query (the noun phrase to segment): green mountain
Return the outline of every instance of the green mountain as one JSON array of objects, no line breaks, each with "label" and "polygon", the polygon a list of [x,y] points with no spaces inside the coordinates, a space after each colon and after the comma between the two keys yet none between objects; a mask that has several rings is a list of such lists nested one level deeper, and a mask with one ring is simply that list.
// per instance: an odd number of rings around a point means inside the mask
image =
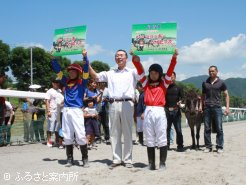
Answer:
[{"label": "green mountain", "polygon": [[[229,78],[223,81],[226,83],[226,84],[230,95],[239,97],[244,98],[246,98],[246,78]],[[209,77],[206,75],[202,75],[200,76],[193,77],[180,81],[183,83],[187,83],[194,84],[197,88],[201,89],[202,83],[204,81]]]}]

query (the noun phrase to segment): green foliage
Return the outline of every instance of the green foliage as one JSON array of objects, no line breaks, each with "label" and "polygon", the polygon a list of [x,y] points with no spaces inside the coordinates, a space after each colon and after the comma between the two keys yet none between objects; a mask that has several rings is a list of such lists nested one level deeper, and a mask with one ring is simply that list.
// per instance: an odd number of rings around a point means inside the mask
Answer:
[{"label": "green foliage", "polygon": [[0,68],[0,70],[7,71],[8,71],[8,69],[9,61],[10,49],[9,45],[6,44],[1,41],[3,40],[0,40],[0,65],[1,63]]},{"label": "green foliage", "polygon": [[[16,85],[18,90],[27,90],[29,86],[31,83],[31,71],[30,67],[31,63],[30,52],[31,54],[30,48],[17,47],[12,50],[10,60],[11,61],[10,66],[12,70],[12,72],[18,83]],[[51,84],[51,80],[55,78],[57,76],[56,75],[53,71],[50,63],[51,59],[51,57],[46,51],[41,48],[36,47],[32,49],[32,53],[33,59],[32,58],[33,68],[33,84],[38,84],[44,87],[50,88]],[[58,60],[61,66],[61,68],[64,72],[66,68],[70,63],[70,59],[64,58],[58,57]]]},{"label": "green foliage", "polygon": [[104,71],[109,71],[110,69],[110,68],[108,64],[101,61],[93,61],[91,64],[92,68],[98,73]]},{"label": "green foliage", "polygon": [[200,95],[201,93],[200,89],[196,88],[196,86],[194,84],[190,83],[176,82],[177,85],[183,88],[184,94],[185,94],[190,91],[193,90],[197,91]]}]

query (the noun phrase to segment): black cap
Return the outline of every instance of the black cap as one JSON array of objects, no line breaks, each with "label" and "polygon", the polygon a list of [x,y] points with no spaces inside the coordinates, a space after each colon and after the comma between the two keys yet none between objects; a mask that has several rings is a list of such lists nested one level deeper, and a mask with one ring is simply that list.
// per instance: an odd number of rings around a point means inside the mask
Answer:
[{"label": "black cap", "polygon": [[60,83],[62,81],[60,80],[56,78],[57,79],[54,79],[53,78],[52,83]]},{"label": "black cap", "polygon": [[156,64],[152,64],[149,68],[149,73],[151,71],[155,71],[160,73],[161,76],[163,74],[163,70],[161,66],[162,65]]}]

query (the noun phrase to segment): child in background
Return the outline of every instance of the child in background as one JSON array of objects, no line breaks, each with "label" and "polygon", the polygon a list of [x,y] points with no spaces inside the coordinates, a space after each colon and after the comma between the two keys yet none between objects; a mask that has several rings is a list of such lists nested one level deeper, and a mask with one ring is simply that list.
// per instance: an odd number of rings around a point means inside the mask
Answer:
[{"label": "child in background", "polygon": [[137,88],[140,94],[138,100],[136,113],[137,119],[137,131],[139,139],[139,143],[142,145],[144,145],[143,127],[144,115],[144,111],[146,107],[144,103],[144,95],[143,88],[141,83],[139,83],[138,85],[137,83]]},{"label": "child in background", "polygon": [[96,108],[94,106],[94,101],[93,99],[89,99],[87,100],[87,104],[88,106],[84,109],[85,125],[86,134],[88,145],[88,149],[91,149],[94,141],[95,140],[95,136],[98,136],[99,134],[98,119],[97,121],[98,115]]},{"label": "child in background", "polygon": [[166,170],[167,146],[167,121],[165,112],[164,108],[165,104],[165,97],[167,88],[170,84],[171,76],[174,70],[176,63],[177,51],[176,49],[172,58],[171,63],[166,74],[165,78],[163,78],[163,71],[162,67],[158,64],[152,64],[149,68],[149,78],[147,79],[145,75],[144,68],[140,62],[140,58],[131,52],[132,56],[132,61],[137,70],[140,77],[140,82],[142,83],[144,91],[144,102],[146,106],[144,113],[143,131],[146,138],[147,151],[149,164],[148,168],[151,170],[155,170],[155,149],[156,143],[160,150],[160,159],[159,170]]},{"label": "child in background", "polygon": [[90,79],[88,82],[88,86],[86,90],[85,89],[84,98],[85,106],[87,106],[86,103],[89,99],[91,99],[95,102],[94,103],[93,107],[96,108],[98,103],[101,102],[102,98],[102,94],[101,92],[97,90],[97,83],[95,79]]},{"label": "child in background", "polygon": [[[97,89],[97,83],[95,79],[89,79],[88,84],[88,86],[86,90],[85,89],[84,97],[85,107],[86,107],[89,105],[87,104],[88,100],[93,100],[93,107],[96,108],[97,108],[99,102],[100,103],[102,99],[102,92],[98,90]],[[95,141],[97,144],[101,143],[101,142],[100,131],[98,135],[95,135]],[[99,123],[97,120],[97,126],[99,130]]]}]

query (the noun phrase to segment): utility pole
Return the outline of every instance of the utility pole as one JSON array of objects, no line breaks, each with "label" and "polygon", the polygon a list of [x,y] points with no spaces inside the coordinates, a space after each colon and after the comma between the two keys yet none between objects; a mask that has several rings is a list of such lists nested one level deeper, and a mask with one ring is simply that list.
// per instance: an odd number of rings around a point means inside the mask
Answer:
[{"label": "utility pole", "polygon": [[33,85],[33,70],[32,57],[32,48],[31,46],[30,50],[31,48],[30,53],[31,51],[30,55],[31,59],[30,58],[31,64],[31,85]]}]

